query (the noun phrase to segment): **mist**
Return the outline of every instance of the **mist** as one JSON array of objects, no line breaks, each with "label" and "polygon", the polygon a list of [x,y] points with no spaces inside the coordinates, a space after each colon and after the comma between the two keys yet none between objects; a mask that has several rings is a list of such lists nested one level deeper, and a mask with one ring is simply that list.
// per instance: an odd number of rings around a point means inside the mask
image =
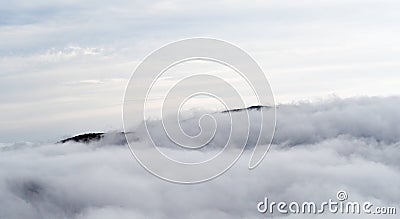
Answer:
[{"label": "mist", "polygon": [[[272,216],[258,213],[255,205],[266,197],[275,201],[310,201],[320,202],[335,198],[338,190],[346,190],[351,201],[369,201],[378,206],[400,206],[400,102],[400,97],[363,97],[344,99],[337,98],[315,102],[300,102],[277,106],[277,125],[271,149],[261,164],[255,170],[249,170],[247,166],[252,147],[246,147],[243,155],[233,167],[216,179],[203,183],[191,185],[174,184],[155,177],[144,169],[135,160],[126,144],[122,144],[118,135],[109,135],[101,141],[88,144],[71,143],[59,144],[45,144],[22,142],[11,144],[0,144],[0,218],[77,218],[207,218],[264,218]],[[173,145],[162,132],[157,121],[154,121],[154,133],[161,133],[156,139],[179,159],[198,159],[209,156],[219,150],[224,138],[216,138],[202,151],[188,152]],[[198,119],[190,118],[185,121],[183,126],[189,132],[195,133],[198,128]],[[137,139],[135,143],[138,147],[148,143],[140,125],[135,133]],[[227,131],[228,123],[224,124],[226,114],[214,113],[218,126]],[[304,215],[304,218],[335,217],[335,215]],[[278,214],[273,217],[290,217],[302,218],[302,215],[282,215]],[[365,218],[367,215],[348,215],[349,218]],[[250,111],[251,119],[257,119],[255,111]],[[240,133],[236,133],[232,138],[241,138]],[[268,144],[261,138],[261,144]],[[243,111],[235,113],[247,113]]]}]

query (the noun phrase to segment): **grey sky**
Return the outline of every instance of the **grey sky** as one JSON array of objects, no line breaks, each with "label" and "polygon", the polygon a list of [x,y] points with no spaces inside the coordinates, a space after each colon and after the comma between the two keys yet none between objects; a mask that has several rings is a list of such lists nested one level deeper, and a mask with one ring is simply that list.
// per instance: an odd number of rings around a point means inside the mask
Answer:
[{"label": "grey sky", "polygon": [[343,97],[365,95],[398,95],[400,78],[400,52],[399,1],[338,0],[334,1],[250,1],[199,1],[195,2],[179,1],[16,1],[0,3],[0,142],[27,141],[54,141],[62,136],[88,131],[101,131],[121,128],[121,104],[125,86],[135,67],[147,54],[165,44],[183,38],[201,36],[223,39],[236,44],[251,54],[266,72],[278,103],[309,99],[324,98],[333,94]]}]

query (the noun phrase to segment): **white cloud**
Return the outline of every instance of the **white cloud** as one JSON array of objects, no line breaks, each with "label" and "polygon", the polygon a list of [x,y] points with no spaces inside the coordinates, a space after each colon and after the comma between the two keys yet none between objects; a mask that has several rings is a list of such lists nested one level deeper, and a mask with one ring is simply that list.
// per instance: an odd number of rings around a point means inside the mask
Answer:
[{"label": "white cloud", "polygon": [[[144,170],[133,158],[127,147],[119,145],[96,143],[90,145],[76,144],[23,144],[3,146],[0,153],[0,217],[9,218],[118,218],[200,218],[210,217],[229,218],[244,218],[267,217],[258,213],[255,205],[266,197],[276,201],[304,201],[308,200],[320,202],[335,198],[337,191],[342,189],[348,192],[350,201],[368,201],[381,206],[400,206],[400,161],[400,141],[396,124],[400,121],[399,108],[400,102],[398,97],[384,98],[337,99],[318,103],[303,103],[295,105],[285,105],[278,108],[278,123],[275,142],[266,158],[258,168],[252,171],[247,170],[249,154],[245,153],[234,167],[217,179],[206,183],[188,186],[173,184],[160,180]],[[186,152],[177,150],[175,155],[183,157],[189,156]],[[330,214],[317,216],[315,218],[336,217]],[[348,216],[356,219],[359,215]]]}]

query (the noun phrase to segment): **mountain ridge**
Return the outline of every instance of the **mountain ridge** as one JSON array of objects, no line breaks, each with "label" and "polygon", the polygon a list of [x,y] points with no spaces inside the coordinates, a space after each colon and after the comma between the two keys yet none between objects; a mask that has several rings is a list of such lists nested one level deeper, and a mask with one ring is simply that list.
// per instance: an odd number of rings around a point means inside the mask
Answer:
[{"label": "mountain ridge", "polygon": [[[125,132],[121,131],[122,132],[91,132],[80,134],[64,139],[61,140],[57,142],[62,144],[70,142],[88,144],[93,142],[97,142],[103,139],[108,135],[113,134],[121,135],[121,137],[125,135]],[[258,105],[248,107],[244,108],[239,108],[221,111],[216,113],[222,113],[241,112],[246,110],[248,111],[252,110],[256,110],[258,111],[264,108],[271,108],[270,106]],[[122,144],[126,144],[126,140],[124,136],[120,143]]]}]

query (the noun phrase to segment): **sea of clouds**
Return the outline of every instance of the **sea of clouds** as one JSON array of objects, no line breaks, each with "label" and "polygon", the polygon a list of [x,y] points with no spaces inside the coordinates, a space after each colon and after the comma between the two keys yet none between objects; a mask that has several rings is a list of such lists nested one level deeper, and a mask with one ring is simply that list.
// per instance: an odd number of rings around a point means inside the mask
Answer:
[{"label": "sea of clouds", "polygon": [[[364,97],[360,98],[341,99],[337,98],[322,101],[285,104],[277,106],[277,126],[271,149],[261,164],[254,170],[248,170],[248,162],[252,150],[248,149],[233,167],[219,177],[208,182],[192,185],[181,185],[164,181],[150,174],[136,162],[126,144],[121,144],[121,139],[110,134],[101,141],[88,144],[71,143],[59,144],[43,144],[22,142],[11,144],[0,144],[0,218],[14,219],[65,218],[91,218],[95,219],[110,218],[265,218],[269,217],[324,218],[337,218],[337,215],[327,213],[322,215],[285,215],[277,213],[272,215],[258,213],[256,205],[266,197],[271,201],[308,201],[321,202],[336,198],[337,191],[344,190],[349,194],[349,200],[363,202],[368,201],[377,206],[395,206],[400,209],[400,97]],[[173,150],[175,156],[184,158],[200,156],[218,150],[219,138],[215,139],[209,150],[188,153],[178,147],[174,148],[164,135],[160,135],[157,141],[171,146],[167,150]],[[148,144],[141,140],[146,133],[137,128],[135,145]],[[198,127],[198,121],[188,119],[183,127]],[[367,215],[338,215],[353,218],[365,218]],[[156,124],[149,128],[160,129]],[[218,113],[214,116],[225,117]],[[373,214],[367,218],[374,218]],[[235,113],[247,113],[243,111]]]}]

